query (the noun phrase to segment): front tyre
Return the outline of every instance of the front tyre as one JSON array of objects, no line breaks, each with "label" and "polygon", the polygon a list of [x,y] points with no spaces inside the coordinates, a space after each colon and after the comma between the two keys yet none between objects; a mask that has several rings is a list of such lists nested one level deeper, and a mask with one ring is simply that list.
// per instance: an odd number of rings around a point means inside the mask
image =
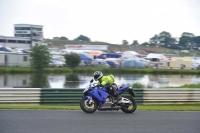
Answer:
[{"label": "front tyre", "polygon": [[132,113],[136,110],[137,106],[137,104],[135,100],[136,99],[130,98],[128,99],[131,101],[130,105],[125,106],[121,107],[121,110],[126,113]]},{"label": "front tyre", "polygon": [[97,104],[96,100],[92,100],[92,103],[90,104],[88,99],[87,99],[84,97],[83,96],[80,102],[80,106],[82,110],[86,113],[94,113],[97,109]]}]

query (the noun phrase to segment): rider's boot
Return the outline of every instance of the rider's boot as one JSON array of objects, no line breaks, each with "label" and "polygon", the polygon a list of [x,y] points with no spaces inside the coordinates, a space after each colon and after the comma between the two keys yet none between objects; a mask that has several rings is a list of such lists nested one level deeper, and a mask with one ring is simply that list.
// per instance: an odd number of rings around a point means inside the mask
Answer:
[{"label": "rider's boot", "polygon": [[115,95],[114,94],[115,98],[115,99],[111,106],[112,107],[114,107],[117,103],[118,105],[118,103],[122,98],[118,93],[114,93]]}]

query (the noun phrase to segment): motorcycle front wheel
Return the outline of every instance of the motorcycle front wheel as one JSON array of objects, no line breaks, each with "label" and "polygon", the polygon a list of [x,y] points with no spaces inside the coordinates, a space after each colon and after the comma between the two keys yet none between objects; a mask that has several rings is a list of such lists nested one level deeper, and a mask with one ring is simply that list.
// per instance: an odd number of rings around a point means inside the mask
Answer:
[{"label": "motorcycle front wheel", "polygon": [[98,106],[97,108],[97,104],[96,100],[92,100],[91,104],[90,105],[89,100],[84,97],[83,96],[80,102],[80,106],[82,110],[86,113],[93,113],[97,110]]}]

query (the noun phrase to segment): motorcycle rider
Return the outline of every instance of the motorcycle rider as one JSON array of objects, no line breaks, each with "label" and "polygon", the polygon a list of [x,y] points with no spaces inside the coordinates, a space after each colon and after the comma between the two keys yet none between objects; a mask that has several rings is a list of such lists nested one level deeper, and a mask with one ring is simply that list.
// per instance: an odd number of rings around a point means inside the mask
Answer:
[{"label": "motorcycle rider", "polygon": [[[100,71],[95,71],[94,74],[94,78],[95,81],[99,81],[98,84],[98,86],[100,86],[104,87],[105,86],[109,93],[113,96],[114,96],[115,100],[113,104],[111,105],[113,106],[119,102],[122,98],[121,97],[117,92],[117,86],[114,82],[114,76],[111,74],[107,76],[103,76],[103,73]],[[91,80],[92,82],[93,80],[93,79]]]}]

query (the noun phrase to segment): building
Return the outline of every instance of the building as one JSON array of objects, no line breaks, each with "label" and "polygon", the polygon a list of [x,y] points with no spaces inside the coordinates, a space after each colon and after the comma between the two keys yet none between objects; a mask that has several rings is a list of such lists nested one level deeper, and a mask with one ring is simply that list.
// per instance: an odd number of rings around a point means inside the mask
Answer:
[{"label": "building", "polygon": [[27,53],[22,53],[20,54],[16,53],[6,52],[4,53],[0,53],[0,66],[18,66],[29,67],[30,65],[30,55]]},{"label": "building", "polygon": [[192,69],[193,62],[193,58],[191,57],[172,57],[170,63],[170,69]]},{"label": "building", "polygon": [[22,24],[15,24],[14,27],[14,36],[17,37],[28,38],[32,40],[30,41],[42,41],[43,39],[43,26],[39,25]]},{"label": "building", "polygon": [[0,36],[0,45],[4,47],[19,48],[30,48],[32,46],[32,42],[30,38],[15,37]]},{"label": "building", "polygon": [[23,24],[15,24],[14,27],[14,37],[2,36],[0,36],[0,45],[4,47],[18,48],[22,48],[29,49],[33,46],[35,46],[35,43],[38,43],[44,45],[48,45],[44,43],[42,43],[43,39],[43,26],[39,25]]}]

